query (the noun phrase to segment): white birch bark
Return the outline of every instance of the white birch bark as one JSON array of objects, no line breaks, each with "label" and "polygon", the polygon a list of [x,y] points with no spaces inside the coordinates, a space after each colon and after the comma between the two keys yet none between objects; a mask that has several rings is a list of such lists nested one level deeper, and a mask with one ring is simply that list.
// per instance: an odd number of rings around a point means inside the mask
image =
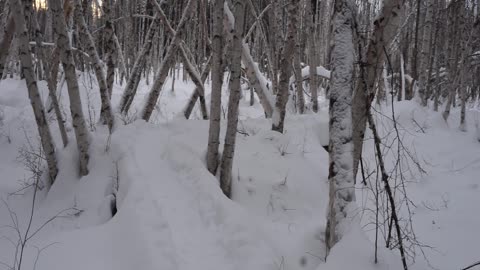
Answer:
[{"label": "white birch bark", "polygon": [[359,161],[362,153],[364,134],[366,128],[367,118],[367,109],[370,105],[374,97],[374,87],[376,80],[379,75],[383,65],[384,59],[384,49],[396,34],[400,21],[400,16],[403,5],[403,0],[385,0],[378,16],[374,22],[374,29],[370,38],[367,50],[365,62],[361,72],[361,79],[353,95],[352,106],[353,122],[354,166],[354,178],[356,177]]},{"label": "white birch bark", "polygon": [[353,163],[352,146],[352,129],[351,106],[353,87],[354,57],[353,32],[353,15],[350,7],[347,7],[347,0],[336,0],[334,8],[333,29],[333,43],[331,51],[332,74],[331,76],[329,98],[330,102],[329,111],[330,118],[329,127],[329,203],[326,233],[326,238],[327,250],[331,249],[341,236],[343,228],[347,215],[347,206],[355,200],[354,181],[352,171]]},{"label": "white birch bark", "polygon": [[[255,63],[249,49],[248,45],[243,41],[242,44],[242,62],[244,66],[247,78],[255,90],[262,106],[265,112],[265,116],[268,118],[272,117],[273,109],[273,98],[270,94],[265,77],[263,76],[258,67],[257,63]],[[229,31],[230,35],[234,25],[234,17],[231,11],[225,2],[224,11],[228,24]]]},{"label": "white birch bark", "polygon": [[33,69],[33,62],[29,42],[29,37],[25,22],[25,18],[22,13],[22,9],[19,0],[10,0],[10,6],[12,10],[12,14],[15,21],[17,38],[19,47],[19,55],[22,66],[22,70],[24,75],[27,86],[29,97],[32,107],[46,160],[47,161],[50,184],[53,183],[58,172],[56,155],[55,152],[55,147],[48,123],[46,117],[43,105],[38,88]]},{"label": "white birch bark", "polygon": [[222,60],[224,56],[223,51],[224,42],[223,37],[224,22],[223,18],[224,10],[224,0],[214,0],[213,7],[213,17],[212,60],[212,88],[211,97],[210,114],[209,131],[207,147],[207,157],[206,155],[207,168],[214,176],[218,165],[218,150],[220,142],[219,135],[220,137],[221,100],[221,97],[224,73]]},{"label": "white birch bark", "polygon": [[62,5],[60,0],[50,0],[49,2],[52,14],[55,18],[53,21],[54,30],[57,36],[57,45],[60,51],[60,55],[62,64],[65,74],[70,102],[70,108],[72,120],[72,124],[75,132],[79,154],[79,173],[82,177],[88,174],[89,151],[90,140],[82,109],[82,105],[73,57],[70,40],[69,39],[65,19],[62,12]]},{"label": "white birch bark", "polygon": [[57,123],[59,128],[64,148],[68,145],[68,137],[65,126],[62,112],[61,111],[59,102],[56,94],[57,84],[58,71],[60,60],[60,55],[58,49],[59,48],[55,48],[52,54],[52,65],[48,64],[49,68],[48,67],[47,82],[49,93],[49,97],[51,100],[51,106],[52,104],[57,119]]},{"label": "white birch bark", "polygon": [[232,170],[235,147],[237,131],[239,102],[241,97],[240,81],[241,73],[241,66],[243,38],[245,5],[245,0],[234,0],[233,3],[235,15],[234,20],[235,20],[234,25],[232,45],[232,57],[230,69],[231,72],[229,85],[230,93],[228,107],[228,119],[223,152],[220,168],[220,186],[225,195],[231,199]]}]

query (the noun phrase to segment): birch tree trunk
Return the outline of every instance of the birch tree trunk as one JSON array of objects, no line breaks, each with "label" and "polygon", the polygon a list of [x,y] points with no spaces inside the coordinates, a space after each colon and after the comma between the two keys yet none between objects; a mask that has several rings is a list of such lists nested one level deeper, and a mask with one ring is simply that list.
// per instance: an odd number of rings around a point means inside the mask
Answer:
[{"label": "birch tree trunk", "polygon": [[19,47],[19,54],[23,72],[26,81],[29,97],[34,114],[43,149],[47,163],[50,183],[52,185],[58,172],[54,143],[46,117],[43,105],[38,88],[33,69],[33,62],[29,42],[29,37],[26,26],[25,20],[19,0],[10,0],[10,6],[12,10],[12,14],[15,21],[17,35]]},{"label": "birch tree trunk", "polygon": [[65,126],[63,116],[61,111],[59,102],[56,94],[57,82],[58,71],[60,60],[60,54],[58,48],[55,48],[52,54],[52,65],[48,64],[47,84],[49,92],[49,96],[57,119],[57,123],[59,128],[64,148],[68,145],[68,137]]},{"label": "birch tree trunk", "polygon": [[330,117],[329,128],[329,174],[328,178],[329,182],[329,203],[326,233],[327,252],[337,243],[342,233],[342,228],[341,223],[346,222],[347,212],[347,206],[355,200],[354,181],[352,170],[353,163],[352,148],[352,117],[351,107],[353,87],[354,57],[353,32],[353,15],[350,7],[347,7],[347,0],[336,0],[334,8],[333,27],[333,42],[331,53],[332,76],[331,76],[329,96],[330,102],[329,113]]},{"label": "birch tree trunk", "polygon": [[180,39],[181,30],[185,24],[188,17],[195,2],[194,0],[189,0],[186,6],[176,30],[175,34],[168,48],[167,48],[165,56],[160,65],[158,72],[157,72],[155,81],[151,89],[146,102],[142,111],[142,119],[148,122],[155,108],[159,95],[169,71],[171,63],[174,58],[177,47],[177,44]]},{"label": "birch tree trunk", "polygon": [[[297,23],[298,9],[298,0],[290,0],[287,7],[288,11],[288,21],[286,41],[282,48],[283,48],[282,57],[280,61],[280,77],[273,116],[272,119],[272,130],[283,133],[284,127],[284,121],[286,113],[286,105],[288,100],[289,90],[289,81],[292,71],[292,63],[295,47]],[[316,71],[314,76],[316,78]]]},{"label": "birch tree trunk", "polygon": [[75,132],[79,154],[79,173],[82,177],[88,174],[89,151],[90,140],[82,109],[82,105],[73,57],[70,41],[68,36],[66,23],[62,13],[62,5],[60,0],[50,0],[49,2],[52,14],[56,19],[54,20],[54,30],[57,36],[57,45],[60,51],[60,55],[62,64],[65,74],[70,102],[70,108],[72,120],[72,124]]},{"label": "birch tree trunk", "polygon": [[230,69],[231,72],[229,85],[230,93],[228,107],[228,120],[223,153],[221,163],[220,182],[220,186],[225,195],[229,198],[231,198],[232,169],[237,131],[239,102],[241,97],[240,81],[241,75],[241,65],[243,41],[243,36],[245,5],[245,0],[233,0],[234,10],[234,16],[235,20],[233,33],[232,48],[232,57]]},{"label": "birch tree trunk", "polygon": [[367,109],[370,105],[374,97],[374,87],[376,80],[382,69],[384,58],[384,47],[386,47],[388,42],[392,40],[396,33],[400,19],[401,10],[404,0],[385,0],[379,15],[374,22],[374,29],[370,38],[367,50],[365,63],[361,71],[361,79],[353,95],[352,106],[353,123],[354,165],[353,163],[354,177],[356,177],[359,161],[362,154],[364,134],[366,128],[367,118]]},{"label": "birch tree trunk", "polygon": [[89,31],[84,18],[83,13],[82,6],[80,0],[76,0],[74,14],[77,25],[83,35],[83,39],[86,44],[86,48],[89,55],[92,60],[97,80],[99,87],[101,102],[100,121],[108,126],[110,133],[113,131],[114,119],[110,103],[110,96],[108,87],[101,61],[97,52],[96,46],[92,36]]},{"label": "birch tree trunk", "polygon": [[214,176],[218,166],[218,150],[220,142],[219,136],[220,132],[221,104],[221,96],[224,73],[222,60],[224,55],[223,45],[223,32],[224,26],[223,22],[224,6],[224,0],[214,0],[213,7],[213,22],[212,55],[212,86],[210,110],[210,114],[209,131],[207,149],[207,155],[206,159],[207,163],[207,168]]},{"label": "birch tree trunk", "polygon": [[[244,66],[246,75],[248,80],[250,84],[255,90],[262,106],[265,112],[265,116],[269,119],[272,115],[273,111],[273,99],[270,95],[266,80],[259,69],[257,63],[255,63],[249,49],[248,45],[244,41],[242,44],[242,62]],[[228,24],[229,31],[230,35],[234,26],[234,17],[227,4],[225,3],[224,7],[224,11]]]}]

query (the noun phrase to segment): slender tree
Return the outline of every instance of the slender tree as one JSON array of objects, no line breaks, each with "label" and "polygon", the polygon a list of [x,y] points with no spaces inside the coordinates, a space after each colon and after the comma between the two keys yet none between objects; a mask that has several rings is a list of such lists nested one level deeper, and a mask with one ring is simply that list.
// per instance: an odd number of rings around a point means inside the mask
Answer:
[{"label": "slender tree", "polygon": [[50,0],[49,2],[52,13],[56,20],[53,20],[54,30],[57,36],[57,45],[60,51],[60,56],[66,80],[70,102],[70,110],[72,119],[72,123],[75,133],[77,142],[77,146],[79,154],[79,174],[83,176],[88,174],[89,151],[90,141],[89,134],[86,125],[82,109],[82,105],[77,78],[71,45],[68,35],[66,22],[62,12],[62,5],[60,0]]},{"label": "slender tree", "polygon": [[28,30],[27,31],[25,20],[19,0],[10,0],[10,6],[13,12],[12,12],[16,27],[16,32],[19,43],[19,54],[23,72],[27,86],[29,97],[34,114],[43,149],[47,163],[50,182],[51,185],[54,181],[58,173],[57,162],[55,151],[55,147],[48,123],[46,117],[43,105],[38,88],[33,69],[33,63],[31,50],[30,50]]},{"label": "slender tree", "polygon": [[224,73],[222,60],[224,56],[223,44],[224,18],[224,0],[214,0],[213,5],[213,15],[212,60],[212,90],[211,94],[210,117],[209,131],[207,151],[207,169],[213,174],[215,174],[218,166],[218,150],[220,142],[220,129],[221,107],[221,96]]},{"label": "slender tree", "polygon": [[220,180],[220,186],[222,190],[227,197],[231,198],[232,180],[232,170],[236,139],[238,120],[238,115],[239,103],[241,96],[240,82],[241,72],[241,66],[244,24],[245,0],[234,0],[233,2],[235,23],[234,24],[232,47],[232,57],[230,67],[230,80],[229,84],[230,92],[228,107],[228,119],[223,152],[221,163]]}]

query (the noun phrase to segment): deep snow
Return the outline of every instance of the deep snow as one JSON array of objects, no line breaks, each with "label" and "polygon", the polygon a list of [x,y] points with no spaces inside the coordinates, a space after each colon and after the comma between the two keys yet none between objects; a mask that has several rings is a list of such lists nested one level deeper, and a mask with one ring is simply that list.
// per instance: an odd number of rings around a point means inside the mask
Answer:
[{"label": "deep snow", "polygon": [[[106,128],[91,123],[92,135],[90,174],[80,179],[76,175],[76,150],[72,142],[66,149],[62,149],[55,122],[51,121],[51,128],[56,138],[60,169],[58,179],[46,194],[46,188],[38,192],[32,228],[38,228],[52,217],[61,212],[59,217],[50,222],[29,241],[22,268],[27,269],[135,269],[310,269],[327,270],[354,269],[401,269],[397,250],[389,251],[381,248],[379,264],[373,265],[373,231],[370,223],[372,216],[364,208],[372,208],[371,196],[361,184],[357,184],[357,209],[351,209],[352,229],[332,251],[326,264],[323,236],[328,195],[327,185],[328,155],[322,146],[328,144],[328,111],[324,105],[320,114],[287,117],[285,135],[270,131],[271,122],[262,118],[262,109],[258,102],[250,108],[247,91],[241,102],[239,130],[233,170],[233,201],[226,199],[218,186],[218,180],[205,169],[204,159],[208,132],[208,121],[199,120],[200,113],[195,108],[193,120],[183,120],[180,115],[194,86],[177,78],[173,93],[170,78],[162,91],[152,123],[119,118],[115,132],[109,137]],[[420,242],[433,246],[435,250],[425,249],[431,265],[438,269],[458,269],[480,259],[477,246],[480,241],[480,216],[476,206],[480,204],[479,174],[480,170],[480,145],[475,124],[479,117],[478,112],[468,111],[468,132],[458,130],[459,112],[454,108],[447,126],[439,113],[422,108],[413,101],[394,104],[404,144],[413,151],[427,173],[422,175],[413,169],[408,173],[408,194],[414,204],[414,228]],[[29,173],[17,158],[19,149],[27,143],[25,134],[37,145],[36,132],[24,82],[17,79],[0,81],[0,196],[17,215],[21,233],[26,231],[32,199],[33,188],[24,189],[23,195],[8,195],[20,189]],[[1,204],[0,212],[0,237],[0,266],[13,263],[17,236],[6,206]],[[98,117],[99,96],[85,74],[80,78],[85,116]],[[391,107],[383,104],[376,116],[386,141],[392,141]],[[371,140],[366,140],[364,156],[367,167],[374,170],[374,158]],[[138,110],[149,88],[142,80],[132,111]],[[427,269],[427,263],[420,255],[410,269]],[[119,212],[111,219],[110,202],[115,195]],[[113,104],[117,104],[123,89],[117,84],[114,89]],[[395,154],[393,150],[387,154],[387,167],[392,168]],[[69,102],[62,93],[63,104],[66,109]],[[41,82],[40,87],[46,97],[46,85]],[[45,247],[36,260],[37,250]],[[75,139],[69,127],[70,140]],[[122,121],[131,123],[123,126]]]}]

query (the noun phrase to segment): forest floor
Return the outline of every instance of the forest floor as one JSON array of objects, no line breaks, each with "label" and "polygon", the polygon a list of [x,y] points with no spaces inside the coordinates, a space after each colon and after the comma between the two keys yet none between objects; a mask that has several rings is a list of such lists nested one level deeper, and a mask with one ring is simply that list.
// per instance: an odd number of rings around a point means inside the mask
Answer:
[{"label": "forest floor", "polygon": [[[207,171],[204,163],[209,121],[200,120],[198,108],[194,110],[193,120],[185,120],[180,115],[194,87],[177,77],[173,93],[171,77],[166,83],[151,123],[135,121],[133,116],[120,119],[113,135],[109,136],[105,127],[96,125],[100,103],[95,83],[91,84],[88,76],[82,75],[80,79],[85,114],[92,132],[90,175],[81,178],[77,176],[76,150],[72,126],[67,119],[70,143],[64,150],[52,115],[51,129],[56,139],[60,172],[54,185],[37,191],[32,215],[34,172],[38,166],[38,136],[24,81],[9,79],[0,82],[0,220],[0,269],[7,268],[20,260],[21,246],[17,246],[18,240],[28,238],[22,259],[21,269],[50,270],[54,269],[177,270],[215,269],[284,270],[402,269],[398,250],[386,250],[384,237],[388,232],[388,223],[378,226],[379,250],[378,264],[374,265],[375,218],[376,214],[373,193],[377,171],[371,136],[368,131],[364,154],[364,175],[369,176],[365,186],[360,173],[357,179],[357,208],[353,210],[351,230],[332,251],[326,263],[323,237],[328,197],[328,154],[322,146],[328,143],[328,109],[323,97],[320,114],[287,117],[285,135],[270,131],[271,123],[264,118],[258,99],[254,106],[249,106],[248,94],[241,100],[239,130],[233,170],[233,201],[224,197],[218,185],[218,180]],[[417,238],[406,240],[408,255],[416,254],[415,261],[409,257],[410,269],[460,269],[480,259],[478,244],[480,240],[480,147],[478,125],[480,113],[471,109],[467,113],[467,131],[459,131],[459,109],[453,109],[448,123],[443,120],[440,113],[418,106],[416,101],[394,103],[394,118],[391,105],[377,105],[375,115],[383,141],[387,170],[392,175],[391,183],[396,186],[402,226],[407,236]],[[143,80],[132,111],[139,110],[149,88]],[[116,84],[112,103],[117,105],[123,88]],[[65,84],[61,93],[64,111],[69,111]],[[112,200],[116,202],[118,212],[112,217]],[[46,100],[46,85],[41,82],[40,87]],[[222,98],[226,108],[227,92],[226,87]],[[397,120],[398,134],[393,125],[393,118]],[[399,152],[396,138],[402,139]],[[385,200],[382,192],[378,200]]]}]

